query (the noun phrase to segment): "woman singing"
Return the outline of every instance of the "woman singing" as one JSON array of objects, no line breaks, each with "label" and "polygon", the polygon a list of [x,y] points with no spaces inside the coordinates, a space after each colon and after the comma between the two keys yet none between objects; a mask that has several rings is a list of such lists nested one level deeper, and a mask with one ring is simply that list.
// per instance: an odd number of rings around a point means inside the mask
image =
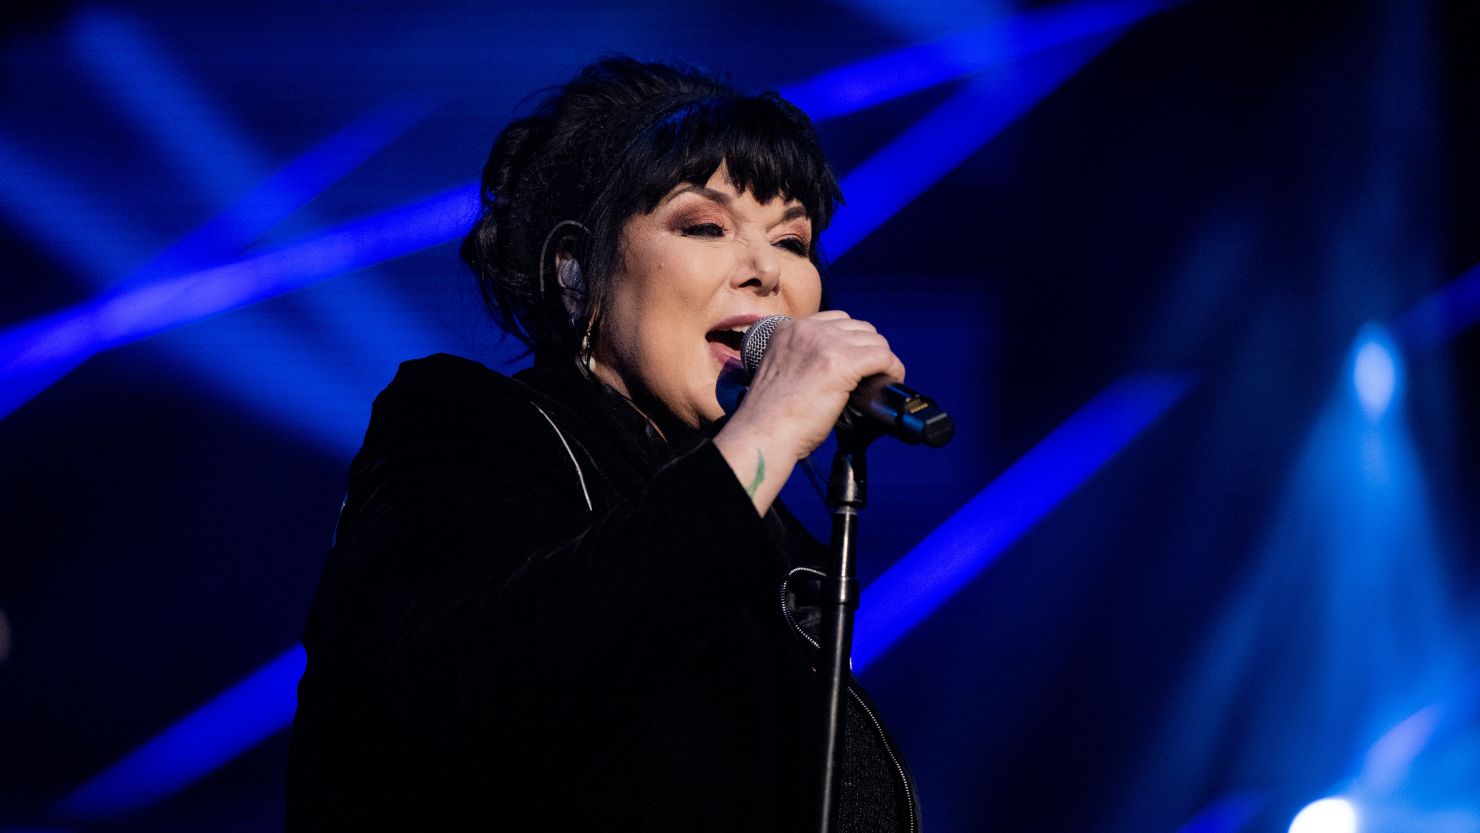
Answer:
[{"label": "woman singing", "polygon": [[[904,367],[872,325],[837,311],[819,312],[822,292],[817,243],[841,195],[808,117],[773,93],[749,97],[697,71],[618,58],[595,62],[498,136],[483,172],[483,211],[461,247],[496,320],[533,349],[534,367],[509,377],[446,354],[405,363],[376,401],[307,629],[308,669],[300,685],[289,778],[288,830],[790,831],[807,829],[813,786],[811,598],[825,553],[776,500],[795,465],[824,441],[860,379],[879,373],[903,380]],[[874,708],[856,687],[847,697],[841,831],[916,831],[916,791]],[[741,406],[726,420],[715,385],[751,322],[778,313],[795,319],[780,326]]]}]

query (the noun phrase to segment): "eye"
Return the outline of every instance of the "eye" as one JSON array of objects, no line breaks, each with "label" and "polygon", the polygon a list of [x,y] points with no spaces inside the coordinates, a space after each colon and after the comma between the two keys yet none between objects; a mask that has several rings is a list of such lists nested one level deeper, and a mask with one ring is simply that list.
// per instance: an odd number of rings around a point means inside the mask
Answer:
[{"label": "eye", "polygon": [[804,257],[808,256],[809,248],[807,242],[799,238],[794,237],[790,237],[778,241],[777,245],[787,249],[796,255]]},{"label": "eye", "polygon": [[683,227],[682,232],[685,236],[702,237],[722,237],[724,234],[724,228],[716,223],[703,223]]}]

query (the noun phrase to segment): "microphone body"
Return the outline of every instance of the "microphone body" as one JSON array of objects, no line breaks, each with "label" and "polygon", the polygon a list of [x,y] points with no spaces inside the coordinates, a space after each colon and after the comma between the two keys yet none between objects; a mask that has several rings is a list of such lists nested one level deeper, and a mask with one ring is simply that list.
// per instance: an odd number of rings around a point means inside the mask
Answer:
[{"label": "microphone body", "polygon": [[[847,427],[864,422],[876,429],[909,443],[938,447],[945,445],[953,435],[953,424],[950,416],[931,399],[901,383],[896,382],[883,375],[875,375],[863,379],[850,397],[839,424]],[[777,326],[791,318],[776,314],[757,321],[747,330],[741,344],[741,356],[748,378],[752,378],[769,348],[770,340]]]}]

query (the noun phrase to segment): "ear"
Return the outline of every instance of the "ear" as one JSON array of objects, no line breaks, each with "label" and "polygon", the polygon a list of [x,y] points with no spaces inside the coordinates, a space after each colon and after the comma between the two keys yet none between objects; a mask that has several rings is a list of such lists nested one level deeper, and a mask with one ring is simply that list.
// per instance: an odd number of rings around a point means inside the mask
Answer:
[{"label": "ear", "polygon": [[557,251],[555,258],[557,283],[560,287],[563,304],[567,312],[573,319],[584,317],[587,307],[588,293],[583,271],[579,263],[569,251]]}]

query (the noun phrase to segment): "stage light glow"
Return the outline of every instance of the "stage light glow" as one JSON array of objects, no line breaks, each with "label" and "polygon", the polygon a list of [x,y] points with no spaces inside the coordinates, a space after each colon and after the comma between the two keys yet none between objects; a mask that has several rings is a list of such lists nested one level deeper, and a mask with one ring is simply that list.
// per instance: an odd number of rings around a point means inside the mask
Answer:
[{"label": "stage light glow", "polygon": [[1394,322],[1394,331],[1407,349],[1431,349],[1441,346],[1455,335],[1480,320],[1480,263],[1407,310]]},{"label": "stage light glow", "polygon": [[957,93],[844,177],[841,186],[849,201],[837,211],[823,244],[830,256],[837,259],[943,178],[1111,44],[1114,36],[1103,36],[1046,53],[1014,67],[1011,72],[985,73],[973,79],[963,91]]},{"label": "stage light glow", "polygon": [[431,102],[407,100],[376,107],[321,142],[274,173],[264,177],[239,200],[171,246],[117,286],[129,286],[215,265],[233,256],[306,206],[310,201],[368,161],[417,124],[421,123],[432,111]]},{"label": "stage light glow", "polygon": [[130,342],[174,326],[287,292],[312,282],[351,271],[438,244],[467,229],[477,209],[475,189],[461,188],[406,206],[347,223],[311,239],[225,265],[159,281],[126,292],[109,295],[0,335],[0,370],[9,375]]},{"label": "stage light glow", "polygon": [[1296,815],[1289,828],[1289,833],[1358,833],[1358,818],[1354,805],[1347,799],[1336,797],[1319,800],[1308,805]]},{"label": "stage light glow", "polygon": [[1391,337],[1380,327],[1369,324],[1363,328],[1353,348],[1352,371],[1352,384],[1363,411],[1369,420],[1377,421],[1388,411],[1401,385],[1401,366]]},{"label": "stage light glow", "polygon": [[183,73],[177,70],[139,22],[114,9],[96,5],[83,7],[72,17],[70,34],[73,54],[78,64],[94,78],[100,88],[166,155],[189,168],[207,188],[216,206],[230,204],[253,186],[255,172],[272,168],[229,124],[229,118]]},{"label": "stage light glow", "polygon": [[189,785],[289,724],[296,708],[296,685],[306,666],[306,654],[301,645],[292,648],[172,726],[128,756],[73,791],[56,805],[52,814],[59,820],[84,821],[106,818],[147,806]]},{"label": "stage light glow", "polygon": [[1365,788],[1375,790],[1390,790],[1404,778],[1414,761],[1432,740],[1441,721],[1444,710],[1441,704],[1433,704],[1414,713],[1387,732],[1368,749],[1362,769],[1362,782]]},{"label": "stage light glow", "polygon": [[[268,166],[271,156],[208,87],[183,67],[144,21],[116,9],[79,10],[71,28],[74,59],[119,113],[163,151],[164,161],[207,206],[233,204],[114,288],[147,285],[217,265],[240,254],[431,113],[436,102],[426,98],[403,99],[374,109],[274,174]],[[203,328],[178,329],[161,346],[223,398],[245,404],[290,433],[348,455],[363,423],[363,409],[355,404],[380,388],[401,359],[445,349],[445,341],[387,285],[365,274],[352,284],[320,284],[273,308],[246,311]],[[287,234],[300,237],[325,224],[304,212]],[[77,363],[66,359],[50,365],[57,376]],[[287,368],[286,372],[264,373],[266,367]]]},{"label": "stage light glow", "polygon": [[978,29],[990,23],[999,21],[1013,13],[1011,0],[974,0],[969,4],[926,4],[912,3],[907,0],[843,0],[842,4],[867,15],[893,30],[921,41],[941,38],[968,30]]},{"label": "stage light glow", "polygon": [[[435,101],[421,96],[380,106],[274,174],[267,165],[271,156],[208,87],[183,68],[143,21],[114,9],[85,9],[76,14],[71,32],[75,59],[125,118],[165,152],[164,160],[209,207],[235,200],[232,207],[182,240],[129,279],[129,285],[140,285],[217,265],[239,253],[433,112]],[[358,435],[362,410],[340,406],[377,391],[401,360],[446,348],[445,340],[387,285],[366,274],[351,284],[317,285],[313,291],[298,293],[287,305],[245,313],[249,321],[217,321],[210,327],[179,331],[164,346],[228,398],[246,402],[296,433],[322,424],[324,434]],[[247,332],[279,356],[244,362],[239,357],[257,352],[229,353],[227,349],[241,346]],[[305,235],[325,224],[305,212],[280,240]],[[296,370],[277,381],[253,370],[269,362]],[[344,382],[340,391],[312,388],[313,381],[337,378]],[[296,330],[316,334],[302,339]]]},{"label": "stage light glow", "polygon": [[962,507],[863,591],[856,623],[853,650],[853,668],[859,673],[972,579],[1162,415],[1191,388],[1191,376],[1146,374],[1121,378],[1085,405]]},{"label": "stage light glow", "polygon": [[0,190],[0,215],[6,223],[24,234],[25,238],[57,263],[84,275],[121,274],[136,268],[149,258],[152,241],[145,239],[137,228],[122,221],[97,202],[94,190],[50,167],[43,154],[0,133],[0,180],[6,184]]},{"label": "stage light glow", "polygon": [[[804,82],[784,87],[780,92],[816,121],[846,115],[946,82],[993,67],[1027,58],[1049,49],[1124,28],[1176,3],[1165,0],[1083,0],[1010,16],[938,41],[916,45],[822,73]],[[918,9],[911,9],[911,15],[918,18]]]},{"label": "stage light glow", "polygon": [[1178,833],[1236,833],[1244,828],[1266,802],[1268,797],[1260,793],[1231,793],[1221,797],[1205,808],[1195,817],[1176,832]]},{"label": "stage light glow", "polygon": [[[233,205],[151,259],[145,256],[144,234],[97,209],[94,196],[56,171],[47,171],[33,155],[0,139],[0,172],[10,187],[0,190],[0,212],[53,256],[95,287],[112,287],[107,293],[72,309],[21,324],[0,334],[0,419],[12,412],[106,346],[89,310],[126,292],[231,257],[372,156],[429,114],[426,103],[400,102],[375,109],[328,138],[268,178]],[[343,371],[327,368],[304,352],[277,345],[278,365],[305,376],[318,368],[317,378],[330,390]],[[198,333],[189,346],[187,358],[196,359],[212,351],[213,338]],[[285,397],[249,387],[248,400],[255,406],[270,407]],[[238,365],[218,362],[209,367],[209,379],[222,380],[231,377]],[[324,422],[322,412],[293,419],[295,424]],[[348,390],[338,401],[351,402]],[[268,346],[258,344],[258,357]]]}]

